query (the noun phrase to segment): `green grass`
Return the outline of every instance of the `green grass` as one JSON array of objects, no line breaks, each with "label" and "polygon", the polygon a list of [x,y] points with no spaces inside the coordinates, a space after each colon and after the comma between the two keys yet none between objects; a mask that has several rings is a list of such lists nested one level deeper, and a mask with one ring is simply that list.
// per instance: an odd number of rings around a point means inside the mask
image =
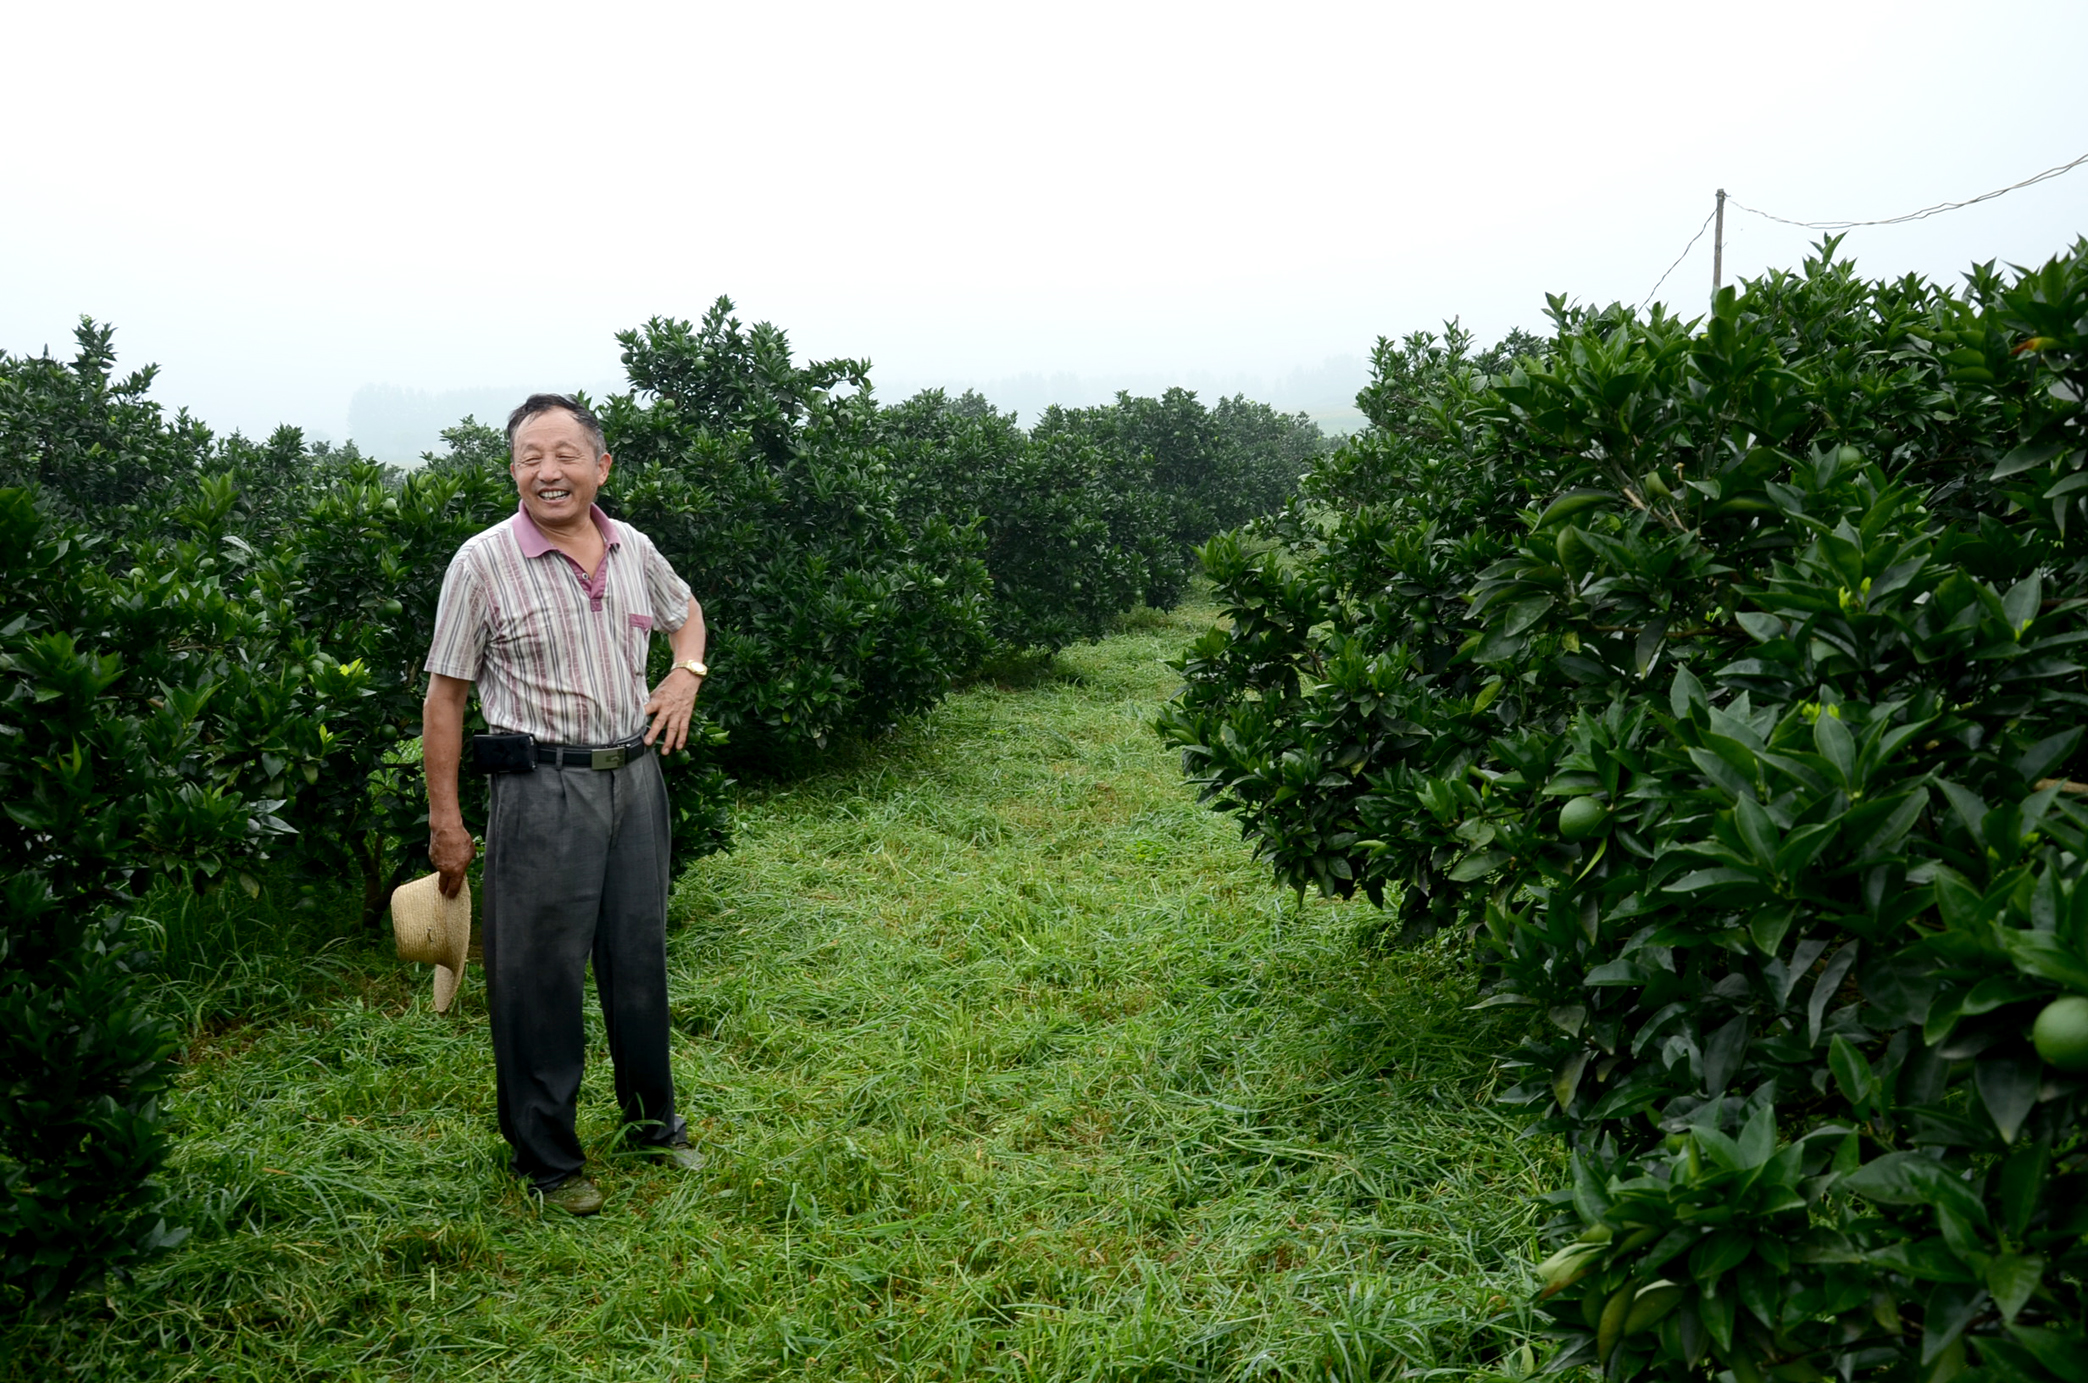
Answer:
[{"label": "green grass", "polygon": [[[479,972],[447,1018],[429,1011],[426,976],[367,946],[313,947],[339,920],[260,904],[167,921],[170,948],[237,957],[169,983],[193,1035],[174,1111],[179,1143],[170,1181],[194,1237],[135,1285],[5,1338],[8,1378],[69,1369],[81,1376],[196,1378],[833,1379],[1352,1379],[1523,1372],[1534,1192],[1556,1181],[1555,1154],[1491,1105],[1501,1020],[1467,1011],[1473,984],[1455,943],[1371,957],[1353,942],[1368,910],[1278,895],[1225,820],[1199,807],[1149,726],[1194,613],[1144,617],[1107,642],[963,691],[928,719],[806,782],[742,792],[737,850],[697,864],[677,885],[669,943],[680,1097],[710,1164],[697,1174],[623,1160],[597,1162],[609,1208],[589,1222],[540,1211],[503,1169]],[[599,1023],[581,1111],[583,1138],[599,1151],[615,1131]]]}]

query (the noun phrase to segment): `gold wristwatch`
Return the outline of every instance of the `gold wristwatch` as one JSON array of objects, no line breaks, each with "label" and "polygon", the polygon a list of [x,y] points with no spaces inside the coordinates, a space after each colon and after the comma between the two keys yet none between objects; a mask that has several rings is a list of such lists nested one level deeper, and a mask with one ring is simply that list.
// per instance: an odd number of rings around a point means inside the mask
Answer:
[{"label": "gold wristwatch", "polygon": [[685,669],[691,672],[700,679],[706,679],[708,675],[707,665],[699,659],[692,658],[674,664],[671,670],[680,669]]}]

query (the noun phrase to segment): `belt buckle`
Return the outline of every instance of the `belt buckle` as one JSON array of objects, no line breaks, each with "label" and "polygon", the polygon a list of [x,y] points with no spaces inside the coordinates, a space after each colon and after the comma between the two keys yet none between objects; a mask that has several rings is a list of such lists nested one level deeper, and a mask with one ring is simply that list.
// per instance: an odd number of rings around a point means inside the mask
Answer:
[{"label": "belt buckle", "polygon": [[597,771],[619,769],[626,764],[627,749],[624,745],[608,748],[596,748],[591,750],[591,768]]}]

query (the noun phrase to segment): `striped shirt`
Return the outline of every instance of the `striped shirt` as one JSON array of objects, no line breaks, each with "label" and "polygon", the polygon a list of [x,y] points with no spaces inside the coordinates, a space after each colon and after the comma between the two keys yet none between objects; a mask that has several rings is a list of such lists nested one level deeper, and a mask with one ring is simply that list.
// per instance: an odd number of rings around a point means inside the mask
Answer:
[{"label": "striped shirt", "polygon": [[520,507],[515,517],[475,535],[460,547],[444,577],[426,671],[475,682],[485,718],[494,730],[529,733],[545,744],[609,745],[644,733],[648,644],[653,630],[673,632],[686,623],[691,591],[645,535],[592,507],[592,517],[607,546],[591,580],[574,559],[558,550]]}]

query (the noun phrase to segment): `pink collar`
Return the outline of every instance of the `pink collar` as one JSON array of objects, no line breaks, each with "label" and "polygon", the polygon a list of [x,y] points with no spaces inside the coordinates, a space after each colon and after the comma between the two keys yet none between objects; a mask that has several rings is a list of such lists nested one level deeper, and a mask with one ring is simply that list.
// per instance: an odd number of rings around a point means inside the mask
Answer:
[{"label": "pink collar", "polygon": [[[535,559],[556,550],[555,546],[529,515],[525,507],[518,501],[517,513],[510,522],[518,544],[525,558]],[[590,504],[590,516],[608,547],[616,547],[621,543],[611,520],[598,505]]]}]

